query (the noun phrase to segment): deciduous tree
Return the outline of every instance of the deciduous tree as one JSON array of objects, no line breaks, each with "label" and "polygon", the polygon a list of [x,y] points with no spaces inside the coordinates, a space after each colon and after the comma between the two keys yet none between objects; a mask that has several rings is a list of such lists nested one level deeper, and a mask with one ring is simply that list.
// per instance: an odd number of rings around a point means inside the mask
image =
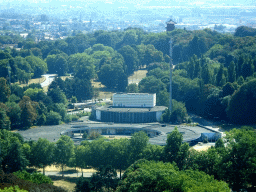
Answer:
[{"label": "deciduous tree", "polygon": [[64,135],[63,134],[57,142],[56,141],[56,146],[54,150],[54,155],[56,164],[60,166],[62,171],[62,178],[64,175],[64,167],[69,163],[70,157],[71,159],[74,155],[74,143],[72,139],[68,136]]},{"label": "deciduous tree", "polygon": [[20,102],[19,101],[19,105],[21,109],[21,123],[24,128],[28,128],[33,125],[37,117],[37,113],[36,110],[38,103],[36,102],[31,101],[31,100],[28,96],[24,96]]},{"label": "deciduous tree", "polygon": [[39,168],[43,168],[43,173],[45,176],[45,167],[49,165],[53,164],[54,160],[54,143],[49,142],[47,139],[38,138],[40,139],[38,141],[33,143],[31,147],[31,153],[30,160],[32,165],[37,167]]},{"label": "deciduous tree", "polygon": [[8,87],[7,82],[5,78],[1,77],[0,80],[0,91],[1,89],[0,94],[0,102],[1,102],[5,103],[8,99],[10,95],[11,92],[9,86]]}]

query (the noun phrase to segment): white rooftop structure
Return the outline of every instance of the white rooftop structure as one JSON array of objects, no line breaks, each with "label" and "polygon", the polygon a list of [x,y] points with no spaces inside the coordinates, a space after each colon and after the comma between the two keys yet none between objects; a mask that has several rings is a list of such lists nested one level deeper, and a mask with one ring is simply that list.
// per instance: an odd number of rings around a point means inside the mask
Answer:
[{"label": "white rooftop structure", "polygon": [[156,104],[156,94],[142,93],[119,93],[113,95],[113,106],[116,107],[136,107],[140,108],[142,107],[147,108],[151,108],[155,106]]}]

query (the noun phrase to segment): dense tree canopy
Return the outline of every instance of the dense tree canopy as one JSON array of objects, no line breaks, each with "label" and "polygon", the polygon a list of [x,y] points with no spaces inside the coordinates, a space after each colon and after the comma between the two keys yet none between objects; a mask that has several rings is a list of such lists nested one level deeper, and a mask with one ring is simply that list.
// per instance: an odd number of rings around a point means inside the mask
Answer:
[{"label": "dense tree canopy", "polygon": [[241,37],[252,36],[256,36],[256,30],[252,28],[244,26],[241,26],[237,28],[235,34],[233,35]]},{"label": "dense tree canopy", "polygon": [[124,174],[123,179],[117,188],[117,191],[152,191],[153,188],[155,192],[156,191],[201,191],[206,189],[212,191],[216,190],[221,191],[229,191],[229,187],[225,182],[221,181],[214,180],[214,178],[202,172],[196,171],[178,171],[176,167],[169,163],[140,160],[134,164],[129,167]]},{"label": "dense tree canopy", "polygon": [[[69,137],[63,136],[55,145],[42,139],[35,142],[24,143],[22,137],[17,134],[6,131],[6,129],[28,128],[34,125],[49,125],[58,124],[71,118],[66,112],[67,100],[76,97],[79,102],[91,98],[95,95],[91,82],[92,78],[98,80],[107,87],[120,91],[150,93],[157,93],[157,105],[169,106],[169,39],[173,39],[173,61],[175,65],[173,69],[172,94],[174,100],[172,113],[167,109],[163,116],[164,122],[182,122],[187,117],[187,111],[201,115],[208,118],[224,120],[232,123],[243,124],[255,124],[255,106],[256,68],[255,29],[242,26],[237,28],[236,34],[222,34],[208,29],[191,31],[176,29],[171,32],[155,33],[146,32],[141,29],[128,28],[124,32],[116,31],[107,32],[103,31],[97,31],[85,34],[74,32],[73,36],[62,40],[33,42],[33,34],[29,34],[30,38],[24,40],[15,35],[11,38],[7,36],[0,36],[0,43],[19,43],[18,47],[24,47],[19,51],[10,48],[0,51],[0,151],[1,168],[6,172],[10,172],[25,169],[28,164],[43,167],[52,164],[53,160],[63,168],[67,165],[83,168],[90,166],[100,171],[92,179],[95,187],[99,180],[104,181],[97,190],[110,186],[111,177],[115,177],[114,170],[122,171],[126,169],[129,165],[142,158],[149,160],[169,162],[139,161],[127,169],[117,191],[150,191],[154,189],[162,191],[166,190],[201,191],[205,189],[209,190],[230,191],[226,184],[213,179],[226,181],[232,189],[237,191],[243,188],[254,187],[255,169],[255,131],[246,128],[239,130],[234,130],[227,134],[227,145],[220,140],[211,148],[204,152],[198,152],[189,148],[187,144],[182,143],[182,134],[176,129],[168,135],[166,147],[152,145],[148,144],[148,137],[142,132],[134,134],[130,140],[124,139],[107,141],[102,138],[91,142],[84,141],[76,149]],[[56,73],[61,76],[71,72],[73,77],[64,80],[57,78],[49,87],[47,95],[38,83],[21,87],[18,83],[27,84],[31,78],[39,77],[47,71],[51,73]],[[128,77],[136,70],[145,67],[148,71],[147,76],[140,81],[139,85],[133,84],[128,85]],[[187,168],[200,171],[187,171]]]},{"label": "dense tree canopy", "polygon": [[37,117],[36,108],[38,104],[38,103],[31,101],[30,97],[26,96],[25,95],[19,103],[19,105],[21,109],[21,123],[24,128],[28,128],[34,124]]},{"label": "dense tree canopy", "polygon": [[231,121],[235,123],[244,124],[255,124],[256,122],[255,118],[256,120],[255,113],[256,115],[255,107],[256,104],[255,101],[256,94],[255,96],[256,90],[256,80],[252,80],[242,85],[237,92],[235,92],[230,101],[227,113]]},{"label": "dense tree canopy", "polygon": [[57,74],[61,76],[65,75],[66,74],[68,69],[67,60],[63,54],[58,54],[56,55],[49,55],[46,59],[47,64],[48,68],[50,74]]},{"label": "dense tree canopy", "polygon": [[54,155],[55,159],[53,160],[57,163],[56,164],[60,166],[62,171],[62,177],[64,173],[63,172],[65,166],[68,165],[69,161],[74,155],[74,143],[69,136],[66,136],[62,135],[60,139],[57,141],[56,146],[54,150]]},{"label": "dense tree canopy", "polygon": [[45,174],[45,167],[52,164],[54,161],[54,143],[50,143],[47,139],[38,138],[40,139],[36,142],[32,143],[31,150],[30,161],[31,165],[33,165],[40,168],[43,168],[43,174]]},{"label": "dense tree canopy", "polygon": [[138,58],[137,53],[131,46],[127,45],[128,46],[125,46],[118,50],[121,55],[123,56],[125,63],[125,64],[127,67],[127,73],[126,71],[127,75],[128,75],[132,74],[137,68],[138,62]]},{"label": "dense tree canopy", "polygon": [[23,147],[23,138],[18,134],[12,133],[8,131],[0,129],[0,142],[1,152],[0,156],[1,162],[1,169],[5,172],[14,172],[16,171],[25,169],[28,164],[28,160],[26,159]]},{"label": "dense tree canopy", "polygon": [[0,80],[0,91],[1,89],[0,96],[0,102],[5,102],[7,101],[9,97],[11,92],[9,86],[8,87],[6,79],[1,77]]}]

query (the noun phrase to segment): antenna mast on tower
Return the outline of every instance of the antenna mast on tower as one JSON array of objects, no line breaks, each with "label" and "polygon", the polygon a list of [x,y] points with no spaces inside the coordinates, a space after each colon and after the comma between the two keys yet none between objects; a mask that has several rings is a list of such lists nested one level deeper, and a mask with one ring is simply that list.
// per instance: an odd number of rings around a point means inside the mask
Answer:
[{"label": "antenna mast on tower", "polygon": [[172,70],[173,66],[172,61],[172,41],[171,38],[169,42],[170,44],[170,87],[169,94],[170,92],[169,108],[171,114],[172,112]]}]

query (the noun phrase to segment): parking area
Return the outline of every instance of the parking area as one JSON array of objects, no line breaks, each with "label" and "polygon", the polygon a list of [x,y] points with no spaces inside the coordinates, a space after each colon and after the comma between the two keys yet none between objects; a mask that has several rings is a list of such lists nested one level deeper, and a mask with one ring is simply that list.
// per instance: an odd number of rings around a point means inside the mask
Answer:
[{"label": "parking area", "polygon": [[[208,129],[198,126],[174,125],[167,124],[166,127],[159,123],[132,124],[120,124],[92,122],[88,121],[87,116],[79,122],[74,122],[70,124],[66,124],[51,126],[42,126],[30,129],[23,131],[18,131],[24,138],[26,140],[37,140],[40,138],[45,138],[52,142],[57,141],[60,137],[62,132],[74,129],[71,127],[76,127],[92,129],[97,129],[101,128],[104,129],[108,128],[115,129],[125,129],[130,128],[133,130],[150,130],[159,132],[160,134],[155,135],[154,137],[150,137],[149,142],[153,144],[160,145],[166,145],[167,135],[174,130],[175,126],[177,126],[178,130],[183,134],[183,142],[189,142],[198,138],[201,136],[201,133],[213,133],[215,130]],[[79,144],[83,140],[78,133],[73,139],[75,144]],[[118,138],[113,134],[106,134],[109,139]]]}]

